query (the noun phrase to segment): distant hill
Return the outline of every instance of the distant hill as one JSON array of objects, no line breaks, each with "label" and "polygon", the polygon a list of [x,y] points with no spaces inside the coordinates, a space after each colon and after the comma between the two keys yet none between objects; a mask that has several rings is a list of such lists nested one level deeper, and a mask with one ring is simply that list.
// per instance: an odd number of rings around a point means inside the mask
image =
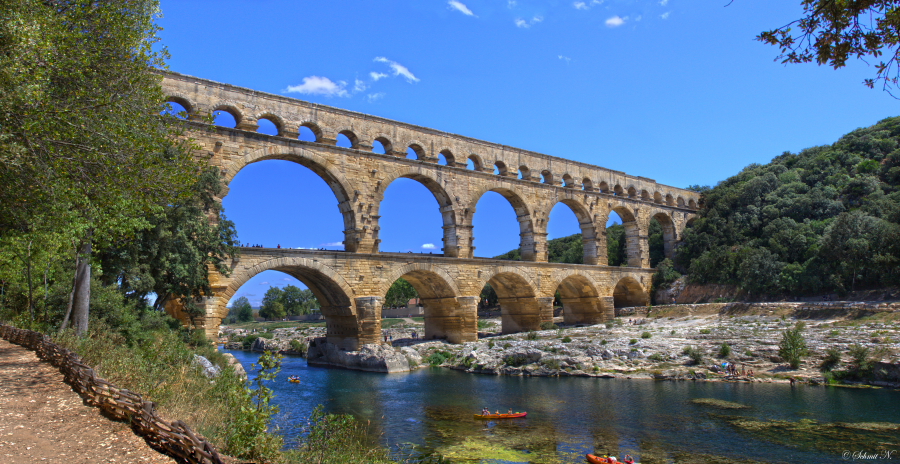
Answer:
[{"label": "distant hill", "polygon": [[831,145],[806,149],[797,154],[786,152],[765,165],[753,164],[703,194],[703,205],[696,219],[686,231],[676,254],[675,265],[689,272],[689,282],[733,284],[752,295],[807,295],[900,285],[900,124],[900,117],[884,119],[872,127],[855,130]]}]

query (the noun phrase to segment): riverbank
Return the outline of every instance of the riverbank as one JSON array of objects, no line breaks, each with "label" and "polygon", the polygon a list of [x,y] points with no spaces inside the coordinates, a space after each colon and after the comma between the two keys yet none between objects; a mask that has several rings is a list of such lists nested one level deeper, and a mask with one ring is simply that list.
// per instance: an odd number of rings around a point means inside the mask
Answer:
[{"label": "riverbank", "polygon": [[[423,323],[405,323],[383,331],[398,351],[403,347],[408,359],[412,350],[421,357],[422,363],[411,362],[411,368],[433,365],[474,373],[496,375],[612,377],[635,379],[686,379],[755,382],[779,382],[836,383],[835,375],[824,373],[821,368],[830,350],[841,353],[840,360],[832,360],[834,371],[839,372],[853,362],[851,348],[864,349],[872,366],[868,385],[900,388],[900,313],[896,303],[860,303],[830,302],[826,304],[798,303],[724,303],[660,306],[620,311],[621,316],[605,324],[583,327],[568,327],[517,334],[500,334],[500,319],[481,319],[479,341],[455,345],[440,341],[413,340],[412,332],[422,333]],[[778,353],[781,334],[801,320],[806,324],[803,333],[810,352],[797,369],[791,369]],[[270,349],[288,350],[292,339],[312,340],[324,336],[324,327],[281,328],[270,331],[272,339],[258,339],[261,345]],[[725,362],[736,364],[738,375],[726,375],[721,366]],[[846,383],[861,383],[844,376]],[[226,328],[225,333],[237,333]]]}]

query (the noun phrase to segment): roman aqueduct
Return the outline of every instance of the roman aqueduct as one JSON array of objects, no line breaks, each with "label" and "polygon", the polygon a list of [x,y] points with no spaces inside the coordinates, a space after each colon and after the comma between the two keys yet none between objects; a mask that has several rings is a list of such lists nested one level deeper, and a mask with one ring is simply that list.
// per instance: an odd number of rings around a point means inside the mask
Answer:
[{"label": "roman aqueduct", "polygon": [[[292,161],[309,168],[328,183],[344,221],[344,251],[243,248],[228,277],[211,270],[212,295],[204,300],[205,317],[194,322],[215,338],[231,297],[248,279],[265,270],[280,270],[304,282],[318,297],[330,341],[347,349],[381,341],[381,305],[388,289],[397,278],[407,279],[421,295],[425,311],[425,337],[460,342],[477,339],[477,306],[482,288],[489,282],[499,295],[504,332],[531,330],[552,319],[554,292],[560,291],[565,323],[595,324],[613,317],[615,307],[647,304],[653,271],[650,267],[648,239],[649,222],[655,217],[664,230],[665,254],[670,255],[687,222],[694,217],[700,195],[694,192],[659,184],[653,180],[574,161],[363,114],[166,71],[162,85],[170,101],[180,104],[188,112],[187,133],[200,147],[195,155],[220,168],[225,180],[231,180],[245,165],[271,159]],[[443,220],[442,254],[380,253],[379,208],[386,188],[397,178],[410,178],[423,184],[437,199]],[[474,257],[473,213],[480,197],[490,191],[499,193],[513,206],[519,223],[521,262]],[[560,202],[569,207],[578,219],[584,242],[584,265],[547,263],[547,224],[551,209]],[[628,267],[607,267],[606,226],[610,213],[617,212],[626,228]],[[212,126],[202,119],[215,111],[226,111],[235,118],[236,128]],[[261,118],[274,122],[278,135],[257,133]],[[314,143],[297,139],[301,127],[308,127],[316,137]],[[174,304],[167,309],[187,323],[186,315]],[[336,145],[340,135],[349,140],[349,147]],[[385,153],[372,152],[378,144]]]}]

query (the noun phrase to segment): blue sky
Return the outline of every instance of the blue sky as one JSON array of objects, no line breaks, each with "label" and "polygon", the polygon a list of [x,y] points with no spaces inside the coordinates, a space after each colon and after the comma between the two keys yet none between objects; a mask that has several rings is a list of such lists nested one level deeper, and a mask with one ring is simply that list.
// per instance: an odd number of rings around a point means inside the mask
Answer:
[{"label": "blue sky", "polygon": [[[516,1],[504,0],[312,1],[162,0],[161,39],[172,55],[168,65],[173,71],[379,116],[603,166],[680,187],[696,184],[713,185],[752,163],[765,163],[781,153],[834,142],[840,135],[897,114],[898,102],[882,91],[868,89],[860,83],[875,70],[857,61],[838,71],[810,64],[785,66],[774,61],[778,50],[753,40],[758,33],[801,17],[800,0],[651,0]],[[323,182],[301,166],[269,160],[247,168],[236,176],[224,204],[227,216],[235,221],[241,242],[275,246],[340,248],[342,225],[336,201]],[[383,251],[440,252],[441,224],[436,202],[422,186],[412,181],[392,183],[381,208]],[[518,246],[518,229],[511,207],[495,193],[480,200],[475,217],[476,256],[493,256]],[[296,283],[283,274],[267,272],[250,281],[238,292],[258,302],[268,285]],[[550,239],[579,232],[574,215],[563,206],[553,210],[549,224]]]}]

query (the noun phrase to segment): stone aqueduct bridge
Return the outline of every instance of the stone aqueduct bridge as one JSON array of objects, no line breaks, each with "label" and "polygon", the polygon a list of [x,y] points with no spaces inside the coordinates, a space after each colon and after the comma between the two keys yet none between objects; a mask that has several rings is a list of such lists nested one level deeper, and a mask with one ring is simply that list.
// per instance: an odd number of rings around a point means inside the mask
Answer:
[{"label": "stone aqueduct bridge", "polygon": [[[670,255],[684,228],[697,209],[698,194],[604,168],[382,118],[169,72],[163,74],[163,87],[171,101],[182,105],[188,113],[188,133],[199,145],[196,156],[221,169],[224,179],[229,182],[246,164],[273,159],[293,161],[308,168],[324,179],[331,189],[344,222],[344,251],[328,251],[243,248],[228,277],[212,271],[213,295],[205,299],[206,318],[193,321],[215,337],[231,296],[251,277],[270,268],[290,274],[308,285],[320,302],[330,341],[349,349],[381,340],[381,304],[390,285],[400,276],[410,282],[421,295],[425,309],[425,336],[459,342],[477,339],[477,301],[484,284],[490,283],[500,298],[504,333],[535,329],[552,318],[552,300],[557,289],[561,293],[566,323],[596,323],[609,319],[617,306],[647,304],[652,271],[649,261],[648,228],[653,217],[663,226],[666,255]],[[386,189],[397,178],[412,178],[427,187],[437,200],[443,220],[442,255],[379,253],[379,208]],[[488,191],[499,192],[513,206],[519,221],[521,261],[474,258],[476,243],[472,222],[478,200]],[[584,265],[547,263],[547,222],[551,209],[559,202],[569,207],[578,219],[584,240]],[[612,211],[620,215],[626,230],[628,267],[607,267],[605,226]],[[231,114],[237,123],[235,128],[212,126],[199,120],[217,109]],[[277,127],[278,136],[257,133],[259,119],[268,119]],[[317,137],[314,143],[298,140],[299,129],[305,126]],[[347,138],[350,147],[337,147],[339,134]],[[186,321],[181,309],[172,306],[169,311]],[[376,141],[384,148],[384,155],[372,151]],[[417,160],[406,156],[410,148]],[[467,169],[468,159],[475,169]]]}]

